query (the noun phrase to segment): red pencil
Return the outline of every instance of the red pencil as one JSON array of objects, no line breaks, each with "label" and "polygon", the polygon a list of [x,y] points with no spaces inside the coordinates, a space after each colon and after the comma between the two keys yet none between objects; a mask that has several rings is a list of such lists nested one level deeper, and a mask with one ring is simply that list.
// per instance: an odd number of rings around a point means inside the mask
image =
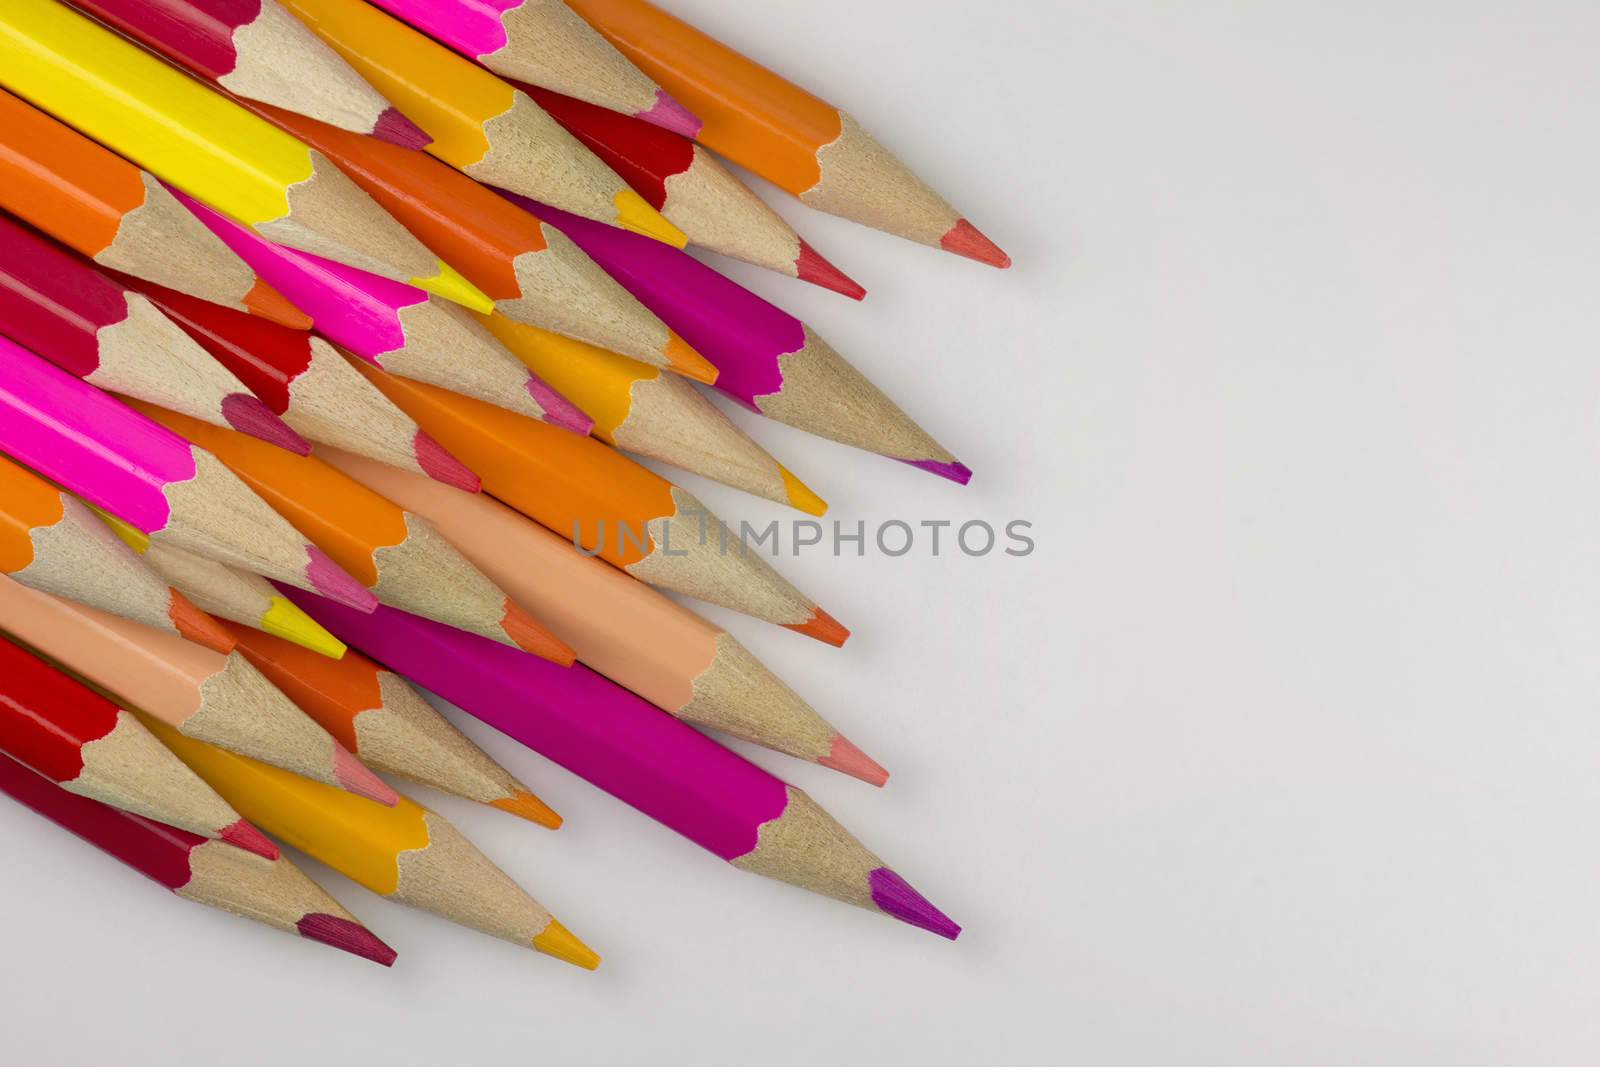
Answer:
[{"label": "red pencil", "polygon": [[[0,791],[185,899],[224,910],[388,966],[397,955],[284,857],[268,862],[226,845],[69,793],[7,756],[0,755]],[[22,862],[13,853],[8,862]]]},{"label": "red pencil", "polygon": [[220,364],[239,378],[292,428],[313,442],[339,448],[473,492],[479,491],[479,478],[347,364],[339,350],[319,336],[287,328],[139,280],[127,279]]},{"label": "red pencil", "polygon": [[279,849],[167,750],[128,712],[5,639],[0,639],[0,750],[69,791],[170,824],[211,839],[219,839],[270,860],[278,857]]},{"label": "red pencil", "polygon": [[777,214],[744,185],[707,150],[686,137],[632,117],[525,83],[519,87],[625,180],[644,199],[683,231],[692,244],[861,300],[867,291],[820,255]]}]

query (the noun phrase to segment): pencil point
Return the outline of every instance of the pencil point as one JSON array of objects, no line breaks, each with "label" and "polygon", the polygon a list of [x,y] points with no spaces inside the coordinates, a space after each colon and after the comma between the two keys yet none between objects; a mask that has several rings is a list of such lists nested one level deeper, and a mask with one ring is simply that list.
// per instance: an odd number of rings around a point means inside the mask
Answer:
[{"label": "pencil point", "polygon": [[539,623],[511,598],[507,597],[504,602],[505,612],[500,621],[501,627],[517,646],[538,657],[564,666],[571,666],[576,660],[575,652]]},{"label": "pencil point", "polygon": [[652,238],[680,249],[684,248],[688,242],[686,235],[665,218],[636,192],[631,189],[622,189],[613,199],[617,214],[617,225],[628,231]]},{"label": "pencil point", "polygon": [[889,868],[881,867],[871,871],[868,879],[873,903],[883,912],[899,920],[954,941],[961,932],[961,927],[950,919],[913,888],[900,876]]},{"label": "pencil point", "polygon": [[841,294],[858,301],[864,299],[867,291],[819,254],[803,239],[799,239],[800,250],[795,262],[798,279]]},{"label": "pencil point", "polygon": [[553,919],[544,931],[532,939],[532,946],[542,952],[584,969],[596,970],[601,958],[577,938],[558,921]]},{"label": "pencil point", "polygon": [[889,778],[888,772],[842,735],[835,735],[829,755],[817,760],[818,764],[841,772],[878,787],[884,786]]},{"label": "pencil point", "polygon": [[444,299],[483,314],[493,312],[495,305],[491,299],[452,267],[441,260],[436,260],[438,271],[430,277],[411,278],[409,283]]},{"label": "pencil point", "polygon": [[378,602],[374,594],[342,569],[316,545],[307,543],[309,563],[306,569],[306,578],[317,593],[366,614],[370,614],[376,610]]},{"label": "pencil point", "polygon": [[588,436],[593,429],[594,420],[562,394],[536,375],[529,373],[526,385],[527,391],[544,411],[544,421],[582,436]]},{"label": "pencil point", "polygon": [[669,331],[668,339],[663,351],[663,356],[669,369],[683,376],[707,385],[715,384],[719,376],[719,368],[704,357],[677,334]]},{"label": "pencil point", "polygon": [[312,446],[277,416],[266,404],[251,393],[233,393],[224,397],[221,406],[221,414],[230,427],[237,431],[262,440],[299,456],[309,456]]},{"label": "pencil point", "polygon": [[827,503],[785,468],[780,463],[779,470],[789,502],[792,506],[805,513],[817,516],[825,515],[828,507]]},{"label": "pencil point", "polygon": [[313,324],[313,320],[259,277],[243,299],[244,306],[253,314],[292,329],[309,330]]},{"label": "pencil point", "polygon": [[1010,268],[1012,262],[1009,256],[967,221],[963,217],[940,240],[941,246],[948,251],[1000,269]]},{"label": "pencil point", "polygon": [[806,622],[786,625],[789,629],[835,647],[843,647],[851,632],[820,607],[813,607],[813,618]]},{"label": "pencil point", "polygon": [[220,839],[228,844],[269,860],[277,860],[281,854],[276,844],[252,824],[242,818],[221,831]]},{"label": "pencil point", "polygon": [[702,121],[663,89],[658,89],[656,95],[656,103],[646,111],[636,112],[635,117],[659,127],[692,139],[697,137],[703,126]]},{"label": "pencil point", "polygon": [[285,597],[274,595],[268,609],[259,620],[260,628],[265,632],[306,648],[332,659],[342,659],[348,647]]},{"label": "pencil point", "polygon": [[391,106],[380,115],[370,134],[376,138],[403,148],[417,150],[424,149],[433,142],[433,138],[414,123],[395,107]]},{"label": "pencil point", "polygon": [[398,954],[394,950],[361,925],[344,918],[323,913],[312,913],[304,916],[296,925],[301,936],[339,949],[388,967],[392,965]]},{"label": "pencil point", "polygon": [[902,462],[964,486],[970,482],[973,472],[961,462],[952,461],[947,463],[933,460],[919,460],[903,459]]},{"label": "pencil point", "polygon": [[413,450],[419,466],[432,479],[470,493],[481,492],[481,479],[423,430],[419,429],[413,439]]},{"label": "pencil point", "polygon": [[490,801],[491,806],[552,830],[560,828],[564,821],[561,816],[532,793],[520,792],[513,796]]},{"label": "pencil point", "polygon": [[179,635],[192,642],[225,655],[233,651],[237,644],[231,635],[213,619],[175,589],[170,594],[168,616]]},{"label": "pencil point", "polygon": [[400,796],[347,750],[335,741],[334,748],[334,777],[345,790],[388,807],[396,807]]}]

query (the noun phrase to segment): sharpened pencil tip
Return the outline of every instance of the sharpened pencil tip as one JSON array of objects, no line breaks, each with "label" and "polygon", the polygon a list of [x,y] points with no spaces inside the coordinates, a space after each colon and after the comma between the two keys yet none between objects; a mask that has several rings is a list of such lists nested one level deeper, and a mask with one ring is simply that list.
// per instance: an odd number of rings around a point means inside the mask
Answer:
[{"label": "sharpened pencil tip", "polygon": [[809,283],[841,294],[858,301],[863,300],[868,291],[845,274],[818,253],[803,239],[799,239],[799,252],[795,264],[798,278]]},{"label": "sharpened pencil tip", "polygon": [[903,459],[902,462],[964,486],[970,483],[973,473],[966,465],[956,461],[944,462],[932,460],[921,460]]},{"label": "sharpened pencil tip", "polygon": [[963,217],[941,239],[940,244],[946,251],[1001,269],[1009,268],[1012,264],[1011,258]]},{"label": "sharpened pencil tip", "polygon": [[504,602],[505,611],[500,621],[501,627],[509,638],[520,648],[540,658],[565,666],[571,666],[576,660],[575,652],[536,620],[511,598],[507,597]]},{"label": "sharpened pencil tip", "polygon": [[674,332],[670,332],[662,351],[662,356],[668,369],[680,375],[703,384],[712,385],[717,381],[720,373],[719,369]]},{"label": "sharpened pencil tip", "polygon": [[341,745],[334,744],[333,771],[336,781],[347,791],[389,807],[396,807],[400,796],[378,777],[358,759]]},{"label": "sharpened pencil tip", "polygon": [[419,150],[425,148],[433,142],[433,138],[414,123],[395,107],[391,106],[384,110],[371,130],[371,136],[406,149]]},{"label": "sharpened pencil tip", "polygon": [[316,545],[307,543],[308,564],[305,573],[306,580],[312,585],[314,592],[366,614],[373,613],[379,603],[373,593],[342,569]]},{"label": "sharpened pencil tip", "polygon": [[872,871],[868,878],[873,903],[884,913],[907,923],[954,941],[961,932],[961,927],[950,919],[891,869],[883,867]]},{"label": "sharpened pencil tip", "polygon": [[175,589],[170,589],[168,616],[179,635],[192,642],[225,655],[233,651],[238,642],[219,624]]},{"label": "sharpened pencil tip", "polygon": [[481,492],[481,479],[427,433],[419,429],[413,439],[413,451],[420,469],[432,479],[470,493]]},{"label": "sharpened pencil tip", "polygon": [[259,277],[243,299],[244,307],[253,314],[292,329],[309,330],[313,324],[313,320]]},{"label": "sharpened pencil tip", "polygon": [[532,945],[539,951],[585,969],[594,970],[599,966],[601,958],[568,930],[558,921],[553,919],[544,931],[532,939]]},{"label": "sharpened pencil tip", "polygon": [[223,398],[220,408],[223,418],[232,429],[267,442],[297,455],[308,456],[312,446],[284,422],[261,400],[252,393],[232,393]]},{"label": "sharpened pencil tip", "polygon": [[625,230],[648,237],[680,249],[688,244],[687,236],[632,189],[623,189],[612,198],[617,214],[616,225]]},{"label": "sharpened pencil tip", "polygon": [[363,926],[344,918],[323,913],[311,913],[304,916],[296,926],[301,936],[342,950],[389,968],[398,956],[395,951]]},{"label": "sharpened pencil tip", "polygon": [[221,831],[220,839],[228,844],[269,860],[277,860],[281,854],[276,844],[252,824],[242,818]]},{"label": "sharpened pencil tip", "polygon": [[842,647],[850,635],[850,631],[820,607],[813,607],[813,618],[803,623],[787,624],[787,628],[834,647]]},{"label": "sharpened pencil tip", "polygon": [[818,764],[841,772],[878,787],[884,786],[889,778],[888,772],[842,735],[835,735],[829,755],[816,760]]},{"label": "sharpened pencil tip", "polygon": [[488,314],[494,310],[494,304],[491,299],[452,267],[441,260],[436,260],[438,269],[434,275],[409,279],[411,284],[439,297],[483,314]]},{"label": "sharpened pencil tip", "polygon": [[782,478],[788,501],[792,506],[805,513],[817,516],[825,515],[828,507],[827,503],[783,466],[779,464],[779,471]]},{"label": "sharpened pencil tip", "polygon": [[657,89],[656,102],[650,109],[634,113],[635,117],[659,127],[692,139],[697,137],[703,126],[702,121],[687,108],[672,97],[663,89]]},{"label": "sharpened pencil tip", "polygon": [[491,806],[552,830],[559,829],[563,823],[563,818],[534,794],[527,792],[520,792],[512,796],[490,801]]},{"label": "sharpened pencil tip", "polygon": [[529,394],[544,411],[544,421],[551,424],[582,436],[588,436],[593,429],[594,420],[567,398],[543,380],[530,372],[526,384]]},{"label": "sharpened pencil tip", "polygon": [[268,608],[258,620],[260,630],[311,650],[332,659],[342,659],[348,647],[285,597],[274,595]]}]

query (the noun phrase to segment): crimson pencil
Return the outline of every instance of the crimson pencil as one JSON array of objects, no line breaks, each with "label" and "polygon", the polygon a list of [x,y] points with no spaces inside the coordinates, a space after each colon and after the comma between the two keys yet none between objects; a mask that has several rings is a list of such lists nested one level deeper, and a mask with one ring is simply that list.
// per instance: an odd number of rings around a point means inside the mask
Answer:
[{"label": "crimson pencil", "polygon": [[66,791],[14,760],[0,753],[0,791],[185,899],[223,910],[388,966],[397,955],[284,857],[267,863],[240,850]]},{"label": "crimson pencil", "polygon": [[309,454],[310,447],[242,383],[193,344],[141,296],[102,273],[88,261],[0,213],[0,332],[95,386],[157,403],[216,425],[231,427],[301,454]]},{"label": "crimson pencil", "polygon": [[960,928],[867,849],[808,796],[580,664],[563,669],[481,638],[382,606],[368,616],[288,588],[285,594],[346,642],[692,840],[737,867],[867,908],[954,940]]}]

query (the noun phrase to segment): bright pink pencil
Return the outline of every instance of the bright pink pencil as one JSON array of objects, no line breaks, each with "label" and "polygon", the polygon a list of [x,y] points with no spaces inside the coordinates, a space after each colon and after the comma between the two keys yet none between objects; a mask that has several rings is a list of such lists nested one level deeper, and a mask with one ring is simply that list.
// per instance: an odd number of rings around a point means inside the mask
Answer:
[{"label": "bright pink pencil", "polygon": [[582,665],[563,668],[464,632],[382,606],[370,616],[294,591],[284,590],[304,610],[341,639],[739,867],[874,910],[954,940],[961,929],[853,837],[806,795]]},{"label": "bright pink pencil", "polygon": [[271,104],[362,134],[369,134],[406,148],[421,149],[431,143],[431,138],[402,114],[343,59],[275,0],[66,0],[74,6],[132,37],[180,66],[242,98]]},{"label": "bright pink pencil", "polygon": [[466,310],[444,301],[430,299],[424,290],[272,243],[174,188],[171,192],[255,271],[313,319],[315,329],[356,356],[390,373],[433,384],[584,435],[592,429],[593,420],[532,372],[503,346]]},{"label": "bright pink pencil", "polygon": [[561,0],[371,0],[377,6],[496,73],[568,95],[611,110],[636,117],[687,137],[695,137],[703,123],[633,64]]},{"label": "bright pink pencil", "polygon": [[964,485],[972,473],[805,324],[678,249],[615,230],[501,190],[500,194],[558,228],[650,310],[720,370],[714,387],[753,411],[820,436],[887,456]]},{"label": "bright pink pencil", "polygon": [[188,551],[323,594],[362,611],[371,611],[378,603],[370,591],[341,569],[209,453],[7,339],[0,336],[0,449],[39,473],[156,538]]}]

